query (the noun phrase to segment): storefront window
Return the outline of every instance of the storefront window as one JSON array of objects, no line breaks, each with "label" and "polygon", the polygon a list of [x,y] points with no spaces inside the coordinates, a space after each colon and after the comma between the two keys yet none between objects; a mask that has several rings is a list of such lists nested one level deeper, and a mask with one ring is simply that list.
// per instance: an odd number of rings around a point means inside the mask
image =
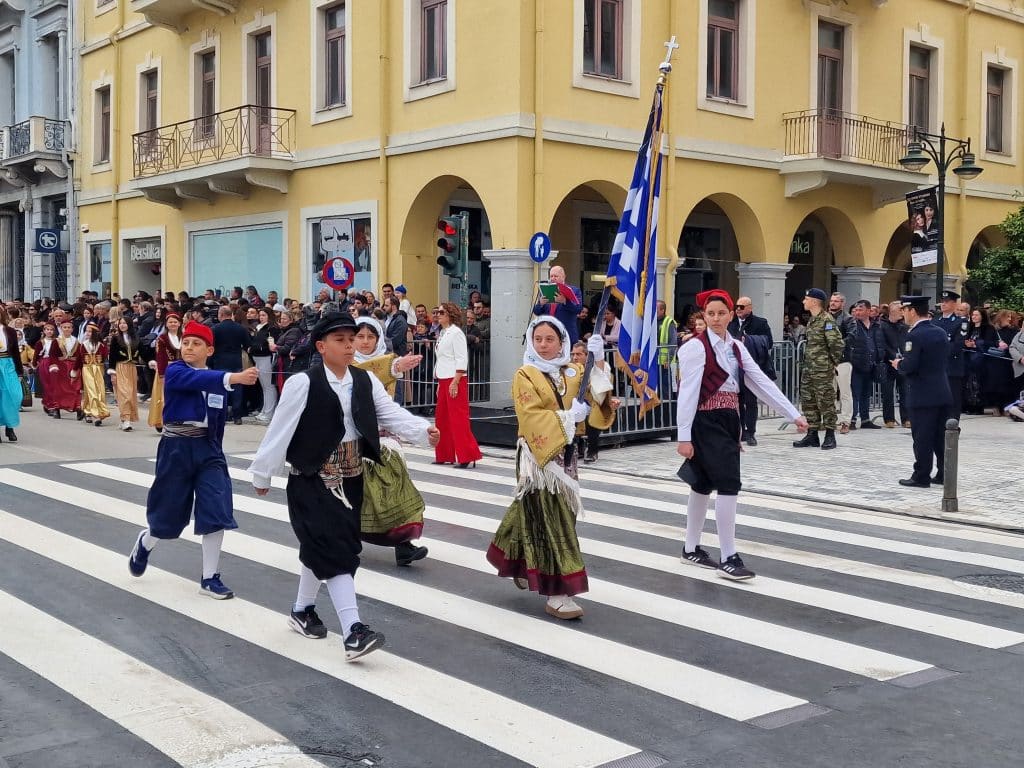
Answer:
[{"label": "storefront window", "polygon": [[588,305],[594,296],[600,295],[603,290],[603,280],[599,281],[591,278],[606,276],[619,223],[615,220],[582,218],[581,223],[580,245],[583,273],[580,282],[584,303]]},{"label": "storefront window", "polygon": [[261,296],[272,290],[282,291],[284,240],[280,223],[263,226],[226,230],[195,232],[191,235],[191,254],[192,266],[189,290],[192,295],[201,295],[206,289],[221,290],[226,296],[233,286],[255,285]]}]

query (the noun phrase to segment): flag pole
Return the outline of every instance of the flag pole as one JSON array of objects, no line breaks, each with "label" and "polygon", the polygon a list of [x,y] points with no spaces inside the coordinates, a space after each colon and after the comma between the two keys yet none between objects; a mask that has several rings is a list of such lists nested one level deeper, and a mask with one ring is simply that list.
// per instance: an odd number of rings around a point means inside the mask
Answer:
[{"label": "flag pole", "polygon": [[[676,42],[676,37],[672,36],[671,40],[665,43],[667,50],[665,59],[659,66],[659,75],[655,89],[655,96],[663,96],[668,76],[672,69],[671,60],[675,48],[680,47]],[[652,159],[647,204],[645,234],[647,238],[645,245],[645,257],[650,244],[650,226],[654,204],[653,186],[657,178],[655,163]],[[588,352],[587,359],[581,379],[580,387],[576,400],[584,403],[595,361],[593,352]],[[595,333],[597,333],[611,297],[611,287],[606,281],[598,307],[595,323]],[[663,131],[659,119],[652,132],[650,151],[660,155]],[[642,273],[642,287],[646,289],[647,271],[646,266]],[[642,314],[643,308],[641,304],[637,310]],[[639,295],[645,295],[644,289]],[[652,102],[652,110],[655,108]]]}]

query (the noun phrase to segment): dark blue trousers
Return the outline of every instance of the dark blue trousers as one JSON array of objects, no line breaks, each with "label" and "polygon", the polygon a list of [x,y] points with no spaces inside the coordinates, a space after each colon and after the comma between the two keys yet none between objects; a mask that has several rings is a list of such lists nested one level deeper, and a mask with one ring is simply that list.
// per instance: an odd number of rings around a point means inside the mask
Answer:
[{"label": "dark blue trousers", "polygon": [[945,422],[949,411],[949,405],[931,407],[911,408],[910,414],[914,456],[914,471],[911,479],[920,482],[929,482],[933,466],[933,458],[937,461],[939,474],[943,473],[944,463]]},{"label": "dark blue trousers", "polygon": [[233,517],[232,487],[224,455],[219,446],[213,446],[206,437],[191,438],[185,437],[163,436],[158,447],[155,478],[147,497],[147,521],[151,536],[162,539],[178,538],[194,514],[194,534],[201,535],[238,527]]},{"label": "dark blue trousers", "polygon": [[855,368],[852,372],[851,384],[853,401],[853,420],[859,416],[862,421],[870,420],[870,402],[873,384],[872,371],[859,372]]}]

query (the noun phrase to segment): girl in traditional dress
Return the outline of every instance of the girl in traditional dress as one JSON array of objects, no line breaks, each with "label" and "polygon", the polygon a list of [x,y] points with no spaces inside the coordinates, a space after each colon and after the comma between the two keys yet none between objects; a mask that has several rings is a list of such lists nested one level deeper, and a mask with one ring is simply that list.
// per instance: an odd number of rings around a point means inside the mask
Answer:
[{"label": "girl in traditional dress", "polygon": [[83,395],[82,409],[84,416],[80,414],[79,419],[85,418],[87,423],[93,423],[98,427],[102,425],[102,421],[111,415],[106,403],[106,394],[103,375],[108,354],[107,346],[103,343],[99,328],[95,323],[90,323],[86,340],[78,345],[78,355]]},{"label": "girl in traditional dress", "polygon": [[127,318],[122,317],[117,324],[115,333],[111,335],[108,362],[108,373],[111,377],[120,416],[120,430],[125,431],[132,431],[134,422],[138,420],[138,385],[139,341],[132,324]]},{"label": "girl in traditional dress", "polygon": [[43,327],[43,335],[35,346],[35,356],[33,362],[39,389],[41,389],[44,412],[49,416],[60,419],[60,410],[57,406],[54,399],[54,392],[53,375],[50,371],[50,367],[55,364],[58,354],[59,347],[55,338],[56,328],[52,322],[46,322]]},{"label": "girl in traditional dress", "polygon": [[613,423],[618,400],[609,396],[612,385],[605,370],[603,338],[595,332],[587,342],[587,348],[596,358],[587,399],[596,405],[592,413],[589,405],[577,401],[584,366],[570,362],[570,336],[560,321],[548,315],[533,319],[527,330],[523,366],[513,375],[512,396],[518,422],[517,470],[518,482],[515,496],[488,549],[487,558],[502,577],[512,576],[516,586],[549,596],[544,611],[559,619],[576,619],[584,614],[572,596],[588,591],[587,576],[574,524],[583,511],[577,473],[576,437],[583,434],[587,415],[598,429],[608,429]]},{"label": "girl in traditional dress", "polygon": [[61,410],[75,411],[79,422],[86,417],[82,407],[82,382],[80,375],[82,365],[80,358],[81,345],[73,335],[73,322],[69,319],[63,319],[60,325],[60,335],[57,340],[57,351],[56,358],[50,365],[52,400],[54,404],[55,418],[60,418]]},{"label": "girl in traditional dress", "polygon": [[[406,566],[425,557],[428,551],[426,547],[414,545],[411,541],[422,535],[425,503],[409,477],[401,447],[394,438],[381,436],[381,464],[367,458],[363,458],[364,496],[361,512],[360,538],[365,542],[395,548],[396,564]],[[353,366],[373,374],[384,386],[389,396],[393,398],[398,376],[418,365],[423,358],[419,355],[408,354],[402,357],[387,352],[383,331],[375,318],[364,316],[356,319],[355,354]]]},{"label": "girl in traditional dress", "polygon": [[21,357],[16,330],[9,325],[9,317],[5,308],[0,305],[0,423],[4,428],[7,439],[11,442],[17,442],[17,437],[14,429],[20,425],[20,417],[19,413],[23,397],[21,378],[23,371]]},{"label": "girl in traditional dress", "polygon": [[181,320],[179,314],[171,312],[164,319],[165,330],[156,340],[155,359],[149,362],[149,367],[155,371],[148,420],[148,424],[155,428],[157,432],[162,432],[163,426],[164,391],[164,380],[167,368],[170,363],[180,359],[181,337]]}]

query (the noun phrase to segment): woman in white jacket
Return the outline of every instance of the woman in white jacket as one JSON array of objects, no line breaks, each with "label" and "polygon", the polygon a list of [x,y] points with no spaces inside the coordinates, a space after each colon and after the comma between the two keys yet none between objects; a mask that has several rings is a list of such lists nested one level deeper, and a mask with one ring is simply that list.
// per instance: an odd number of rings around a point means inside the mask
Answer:
[{"label": "woman in white jacket", "polygon": [[462,312],[454,303],[442,303],[438,309],[438,321],[441,328],[435,348],[435,364],[434,375],[438,382],[435,423],[442,435],[435,449],[435,464],[457,463],[461,468],[467,468],[483,457],[470,427],[468,383],[466,375],[468,367],[468,349],[466,337],[461,327]]}]

